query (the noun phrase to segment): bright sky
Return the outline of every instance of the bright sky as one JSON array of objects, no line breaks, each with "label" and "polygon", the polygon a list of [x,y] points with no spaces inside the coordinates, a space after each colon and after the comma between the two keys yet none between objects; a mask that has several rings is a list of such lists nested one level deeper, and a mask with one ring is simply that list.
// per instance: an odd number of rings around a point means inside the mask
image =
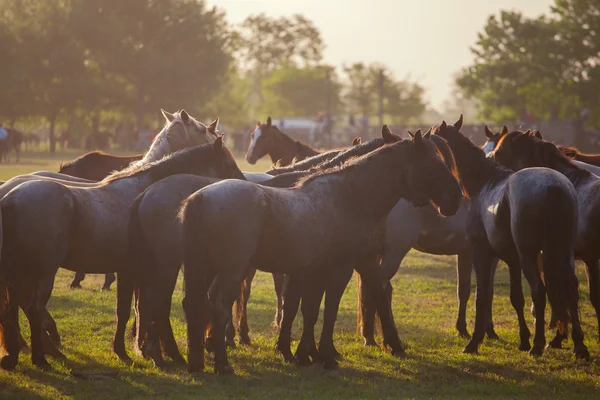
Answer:
[{"label": "bright sky", "polygon": [[363,62],[378,62],[387,65],[399,78],[410,77],[420,82],[427,90],[427,96],[434,107],[440,108],[444,100],[449,96],[454,74],[472,61],[472,57],[469,48],[477,39],[477,33],[481,31],[489,15],[493,13],[498,14],[501,9],[512,9],[521,11],[527,16],[536,16],[549,11],[553,0],[207,0],[210,5],[216,5],[225,10],[230,22],[239,23],[249,15],[263,12],[271,16],[290,15],[300,13],[311,19],[320,30],[326,46],[324,57],[326,63],[339,66],[344,63]]}]

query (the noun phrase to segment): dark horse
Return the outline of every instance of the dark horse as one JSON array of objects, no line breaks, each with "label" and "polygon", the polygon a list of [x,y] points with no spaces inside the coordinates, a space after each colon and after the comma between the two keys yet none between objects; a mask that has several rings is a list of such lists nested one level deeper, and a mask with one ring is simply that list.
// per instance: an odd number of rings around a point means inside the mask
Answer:
[{"label": "dark horse", "polygon": [[256,129],[251,135],[251,139],[246,156],[246,160],[251,164],[255,164],[257,160],[268,154],[274,164],[279,162],[282,166],[290,165],[295,160],[299,161],[318,154],[321,152],[306,144],[292,139],[279,130],[277,126],[273,125],[270,115],[265,124],[257,123]]},{"label": "dark horse", "polygon": [[[8,293],[1,305],[0,323],[7,355],[3,357],[0,366],[5,369],[13,369],[17,364],[20,347],[18,341],[17,319],[18,301],[29,295],[28,309],[31,333],[32,361],[38,367],[49,368],[42,347],[42,316],[52,291],[55,275],[59,266],[89,273],[120,272],[117,288],[118,302],[131,303],[130,289],[134,279],[129,268],[127,234],[130,205],[138,194],[151,184],[172,174],[187,173],[226,178],[242,176],[231,154],[222,145],[222,140],[219,136],[214,143],[193,147],[152,163],[135,163],[125,170],[115,173],[93,187],[69,187],[53,181],[29,181],[15,188],[0,201],[3,216],[2,227],[4,235],[0,273],[6,282]],[[176,149],[175,144],[169,141],[171,130],[185,131],[187,139],[178,143],[179,148],[193,146],[199,142],[209,142],[215,138],[214,130],[217,120],[209,127],[202,125],[201,134],[192,136],[186,123],[178,116],[169,122],[157,137],[149,155],[145,157],[164,155],[168,149]],[[122,360],[131,362],[124,349],[124,332],[130,307],[122,307],[128,312],[117,316],[118,323],[113,348]]]},{"label": "dark horse", "polygon": [[[433,200],[445,215],[454,215],[460,203],[461,192],[456,180],[442,160],[435,145],[419,136],[413,141],[401,141],[381,148],[343,166],[311,175],[294,188],[286,189],[271,188],[239,180],[227,180],[205,187],[188,198],[182,209],[184,244],[184,272],[185,286],[184,309],[188,326],[188,368],[191,372],[204,370],[204,334],[208,308],[207,297],[210,285],[210,301],[216,373],[223,374],[234,373],[228,361],[224,341],[225,328],[240,284],[251,265],[266,271],[291,274],[290,281],[314,276],[320,278],[307,283],[327,291],[325,319],[320,351],[325,366],[335,365],[331,336],[341,295],[356,265],[365,257],[370,257],[368,243],[374,231],[402,196],[422,206]],[[363,280],[370,286],[382,319],[386,341],[397,355],[404,354],[376,269],[363,272]],[[303,308],[304,322],[316,323],[314,304],[318,315],[318,303],[311,300],[311,308]],[[287,300],[284,304],[284,319],[287,310]]]},{"label": "dark horse", "polygon": [[[596,311],[597,318],[600,318],[600,250],[599,244],[600,240],[600,178],[586,170],[580,167],[563,155],[563,151],[552,143],[544,141],[539,132],[526,133],[515,131],[503,136],[493,154],[493,158],[508,168],[515,170],[533,167],[545,167],[553,169],[565,175],[574,186],[577,192],[579,211],[579,218],[575,251],[575,256],[583,260],[586,266],[591,303]],[[560,348],[562,340],[567,337],[559,332],[554,340],[550,342],[550,346]],[[600,334],[600,319],[598,323]]]},{"label": "dark horse", "polygon": [[[514,173],[486,157],[483,151],[460,132],[463,122],[462,116],[454,125],[441,124],[436,133],[447,140],[454,154],[465,194],[471,201],[467,223],[467,234],[472,245],[473,261],[477,279],[476,317],[473,337],[464,350],[465,353],[476,353],[484,337],[485,324],[489,316],[490,299],[489,292],[493,282],[494,259],[499,258],[508,264],[511,284],[510,292],[511,302],[517,313],[519,321],[521,343],[519,349],[534,355],[542,355],[546,343],[544,332],[544,316],[547,293],[551,306],[561,321],[566,321],[569,315],[573,324],[572,336],[577,357],[588,358],[589,354],[583,340],[578,311],[578,284],[574,269],[574,253],[578,214],[576,190],[565,176],[549,168],[529,168]],[[524,318],[524,301],[521,283],[521,270],[529,282],[535,309],[535,326],[534,347],[529,344],[530,333]],[[543,282],[538,269],[537,259],[541,250],[543,254]]]},{"label": "dark horse", "polygon": [[16,155],[16,162],[20,162],[20,157],[21,145],[23,141],[24,135],[21,131],[13,128],[6,127],[8,135],[4,140],[0,140],[0,157],[2,160],[6,159],[10,151],[14,150]]},{"label": "dark horse", "polygon": [[[100,181],[104,179],[113,172],[122,170],[131,164],[131,162],[138,161],[143,158],[143,154],[128,156],[115,156],[99,151],[93,151],[80,156],[74,160],[67,162],[61,164],[58,172],[67,175],[94,181]],[[70,289],[81,288],[81,282],[85,279],[85,274],[78,271],[70,285]],[[110,286],[115,280],[115,275],[111,273],[105,275],[105,281],[101,291],[110,290]]]},{"label": "dark horse", "polygon": [[[183,200],[196,191],[216,181],[205,177],[186,175],[176,175],[164,179],[152,185],[136,198],[131,207],[130,234],[131,260],[143,273],[144,279],[141,285],[136,344],[143,354],[151,358],[158,367],[164,365],[161,352],[161,347],[170,358],[180,363],[183,361],[174,338],[169,319],[172,295],[182,262],[181,251],[182,236],[180,223],[176,216]],[[331,150],[296,163],[291,167],[284,167],[271,170],[268,174],[243,173],[248,181],[274,187],[290,187],[297,183],[299,179],[319,169],[340,165],[350,158],[366,154],[388,142],[395,142],[401,138],[391,135],[384,136],[362,144],[355,139],[351,148],[343,150]],[[250,295],[251,283],[256,270],[252,268],[249,272],[236,303],[234,321],[228,325],[227,344],[233,347],[236,327],[240,336],[240,344],[250,344],[246,305]],[[284,277],[280,274],[273,274],[278,304],[274,325],[279,326],[282,314]],[[160,332],[158,336],[152,330],[155,326]],[[162,346],[156,343],[159,336]],[[274,179],[270,174],[277,175]],[[145,306],[150,301],[152,305]]]}]

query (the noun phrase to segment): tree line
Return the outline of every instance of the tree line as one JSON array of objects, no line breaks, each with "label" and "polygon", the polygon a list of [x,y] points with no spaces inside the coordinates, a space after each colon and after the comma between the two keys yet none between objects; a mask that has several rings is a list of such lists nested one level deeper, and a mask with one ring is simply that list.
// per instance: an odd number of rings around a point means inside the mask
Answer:
[{"label": "tree line", "polygon": [[498,15],[490,16],[476,43],[470,48],[475,60],[471,65],[463,69],[456,79],[456,83],[466,96],[476,100],[482,117],[499,122],[516,121],[522,119],[524,114],[532,114],[539,119],[561,119],[572,120],[589,119],[591,125],[600,126],[600,43],[600,0],[556,0],[549,13],[535,18],[528,18],[516,11],[503,11]]},{"label": "tree line", "polygon": [[[263,14],[251,15],[239,25],[229,24],[223,11],[216,7],[209,8],[203,0],[132,0],[117,2],[106,0],[0,0],[0,120],[9,125],[23,121],[43,122],[49,126],[50,150],[55,150],[57,127],[69,129],[73,120],[84,121],[84,126],[95,132],[108,124],[127,122],[137,129],[158,124],[159,108],[170,110],[185,108],[205,118],[221,117],[228,129],[239,129],[260,116],[314,116],[320,112],[330,112],[336,115],[376,115],[379,110],[378,93],[383,93],[382,105],[387,120],[404,122],[415,121],[425,108],[424,89],[417,83],[397,78],[383,65],[357,63],[339,68],[323,63],[324,42],[318,29],[309,19],[300,15],[273,18]],[[83,132],[69,132],[76,137]]]}]

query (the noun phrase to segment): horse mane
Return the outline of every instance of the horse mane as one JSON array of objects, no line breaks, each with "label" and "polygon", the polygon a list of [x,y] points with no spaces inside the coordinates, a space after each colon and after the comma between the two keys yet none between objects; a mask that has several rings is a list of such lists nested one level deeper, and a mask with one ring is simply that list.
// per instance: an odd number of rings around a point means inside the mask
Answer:
[{"label": "horse mane", "polygon": [[434,144],[445,163],[448,168],[459,183],[464,194],[465,190],[462,184],[454,156],[454,155],[448,143],[445,139],[440,136],[436,135],[430,135],[430,139]]},{"label": "horse mane", "polygon": [[[108,184],[121,179],[135,177],[147,172],[154,177],[166,176],[170,175],[169,171],[179,170],[180,166],[190,163],[197,163],[199,169],[213,161],[214,157],[213,144],[209,143],[183,149],[165,156],[159,160],[145,163],[136,162],[131,164],[123,170],[114,172],[101,181],[102,184]],[[225,151],[234,165],[233,156],[227,148],[222,147],[220,151]],[[241,171],[238,172],[243,176]]]},{"label": "horse mane", "polygon": [[[317,154],[321,153],[319,151],[308,144],[298,140],[294,140],[297,146],[300,150],[300,154]],[[284,135],[286,135],[278,129],[277,128],[278,131]]]},{"label": "horse mane", "polygon": [[[442,126],[434,127],[432,134],[441,136],[447,142],[456,141],[458,145],[449,145],[454,157],[457,170],[460,175],[460,182],[463,189],[464,196],[469,199],[477,192],[486,184],[494,185],[504,180],[507,176],[513,172],[491,159],[486,157],[484,151],[465,136],[454,125],[446,125],[442,134]],[[459,164],[471,169],[470,174],[462,174],[460,169]],[[442,136],[448,134],[452,136],[451,140]],[[471,191],[467,190],[470,186]]]},{"label": "horse mane", "polygon": [[498,144],[498,148],[505,141],[511,141],[516,137],[523,136],[532,141],[536,155],[543,165],[549,168],[557,170],[569,178],[573,185],[577,185],[589,179],[591,173],[572,162],[570,158],[564,154],[562,149],[553,143],[518,130],[505,134]]},{"label": "horse mane", "polygon": [[[355,152],[350,155],[350,151],[359,147],[362,145],[355,146],[345,151],[346,155],[346,159],[340,163],[340,159],[337,157],[328,162],[321,165],[317,168],[310,171],[311,173],[303,178],[299,179],[295,187],[301,187],[315,180],[328,176],[338,175],[358,168],[364,163],[369,162],[374,155],[392,151],[394,145],[409,147],[407,143],[413,143],[410,141],[400,141],[392,143],[385,144],[379,148],[375,147],[375,151],[366,152],[361,155]],[[372,140],[380,139],[383,143],[383,138],[377,138]],[[338,160],[334,163],[337,158]]]},{"label": "horse mane", "polygon": [[571,159],[576,159],[577,156],[581,154],[575,147],[558,145],[557,147],[560,152],[565,156]]},{"label": "horse mane", "polygon": [[324,152],[311,157],[306,158],[300,161],[295,162],[288,166],[280,166],[281,160],[275,163],[271,170],[270,170],[265,173],[272,175],[278,175],[286,173],[306,170],[311,168],[326,161],[331,159],[336,156],[345,150],[334,149]]}]

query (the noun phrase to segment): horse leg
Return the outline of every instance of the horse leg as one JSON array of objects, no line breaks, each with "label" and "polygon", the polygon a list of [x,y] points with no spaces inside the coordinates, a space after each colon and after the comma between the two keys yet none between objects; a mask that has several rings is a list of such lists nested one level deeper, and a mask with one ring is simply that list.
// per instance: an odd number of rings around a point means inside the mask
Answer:
[{"label": "horse leg", "polygon": [[303,279],[302,274],[286,275],[287,283],[281,297],[283,301],[282,308],[282,316],[280,329],[278,338],[276,348],[282,355],[285,361],[293,363],[297,361],[290,349],[291,345],[291,335],[292,325],[298,310],[301,296],[301,292],[303,288]]},{"label": "horse leg", "polygon": [[521,266],[515,262],[508,263],[510,282],[510,296],[511,304],[515,310],[518,318],[520,342],[519,350],[524,351],[529,351],[531,347],[529,340],[531,336],[531,333],[527,325],[524,315],[524,311],[525,301],[523,293],[521,277]]},{"label": "horse leg", "polygon": [[458,314],[456,322],[456,328],[460,337],[469,338],[471,337],[467,329],[466,316],[466,310],[471,290],[471,282],[472,260],[470,249],[458,252],[457,259],[457,294],[459,305]]},{"label": "horse leg", "polygon": [[130,318],[134,287],[134,283],[130,271],[120,271],[117,283],[117,324],[112,346],[112,350],[119,358],[123,362],[130,366],[133,362],[126,352],[124,340],[127,322]]},{"label": "horse leg", "polygon": [[[43,350],[45,354],[59,360],[66,360],[66,356],[58,349],[56,343],[53,341],[48,329],[47,330],[46,325],[50,319],[54,325],[54,330],[56,330],[56,326],[54,320],[48,312],[46,308],[44,308],[44,312],[42,326],[42,332]],[[22,291],[22,296],[20,300],[21,306],[28,320],[32,319],[29,310],[29,308],[32,301],[32,297],[33,289]],[[25,340],[21,338],[20,340]],[[20,330],[19,335],[20,337]]]},{"label": "horse leg", "polygon": [[495,275],[499,259],[495,258],[492,264],[490,275],[491,282],[490,285],[488,304],[487,320],[486,325],[486,336],[490,339],[497,340],[500,338],[495,331],[493,321],[493,314],[492,310],[494,293],[494,285]]},{"label": "horse leg", "polygon": [[236,311],[236,315],[239,320],[237,324],[238,332],[240,337],[239,340],[240,344],[245,345],[250,345],[251,341],[249,335],[249,330],[247,314],[247,306],[249,299],[251,291],[252,282],[256,273],[256,269],[253,267],[244,281],[244,285],[242,293],[242,298],[238,300],[238,306]]},{"label": "horse leg", "polygon": [[405,352],[394,322],[391,306],[389,291],[383,286],[382,281],[379,277],[379,257],[372,254],[364,258],[363,262],[359,262],[356,267],[357,272],[361,275],[362,280],[374,302],[377,314],[379,315],[383,332],[383,347],[390,346],[393,355],[398,356],[404,356]]},{"label": "horse leg", "polygon": [[529,353],[533,356],[542,356],[546,344],[545,335],[545,323],[544,319],[546,303],[546,291],[539,272],[537,262],[538,253],[536,252],[532,254],[522,254],[520,263],[522,271],[531,287],[531,295],[533,303],[535,307],[535,323],[534,344]]},{"label": "horse leg", "polygon": [[46,370],[52,368],[45,358],[43,346],[43,336],[42,325],[44,312],[47,303],[51,296],[55,277],[58,267],[48,267],[40,266],[42,272],[40,277],[36,281],[32,301],[29,308],[30,319],[29,317],[31,336],[31,356],[33,364],[39,368]]},{"label": "horse leg", "polygon": [[73,280],[70,285],[71,290],[72,289],[76,289],[81,288],[81,283],[85,278],[85,274],[82,272],[76,272]]},{"label": "horse leg", "polygon": [[213,336],[214,356],[215,363],[214,370],[217,375],[233,375],[234,371],[228,361],[225,343],[225,331],[226,325],[231,318],[232,307],[240,287],[242,279],[236,281],[235,277],[226,277],[222,275],[217,275],[210,294],[210,301],[212,309]]},{"label": "horse leg", "polygon": [[181,354],[177,345],[170,319],[172,295],[175,289],[179,271],[178,267],[173,273],[169,273],[169,276],[164,276],[160,288],[156,286],[157,290],[159,306],[157,312],[157,319],[160,329],[160,338],[161,346],[165,353],[170,358],[176,363],[182,365],[186,364],[185,360]]},{"label": "horse leg", "polygon": [[303,319],[303,331],[296,352],[296,357],[299,365],[308,366],[313,362],[317,362],[321,359],[316,345],[314,333],[314,327],[318,320],[319,310],[325,289],[321,279],[312,272],[311,279],[304,280],[302,294],[302,303],[301,308]]},{"label": "horse leg", "polygon": [[108,273],[106,274],[105,275],[105,279],[102,289],[101,287],[101,291],[109,291],[112,284],[116,280],[115,275],[114,273]]},{"label": "horse leg", "polygon": [[184,296],[182,303],[187,324],[188,360],[188,371],[192,373],[195,372],[202,372],[204,368],[205,329],[208,321],[207,315],[208,309],[207,289],[209,281],[205,273],[207,271],[202,271],[196,266],[187,266],[184,270]]},{"label": "horse leg", "polygon": [[273,322],[271,324],[272,329],[280,329],[282,323],[284,302],[283,295],[285,283],[285,275],[280,273],[273,273],[273,278],[274,286],[277,298],[277,308]]},{"label": "horse leg", "polygon": [[339,304],[344,291],[352,276],[353,271],[353,267],[347,268],[340,270],[330,271],[327,281],[327,289],[325,303],[323,327],[319,344],[319,353],[324,369],[338,369],[338,363],[336,359],[337,352],[335,349],[333,341],[333,333],[336,320],[339,309]]},{"label": "horse leg", "polygon": [[363,284],[360,274],[357,274],[358,296],[357,319],[357,330],[364,340],[364,346],[376,346],[377,344],[375,340],[375,315],[376,315],[374,302],[367,289],[366,285]]},{"label": "horse leg", "polygon": [[589,291],[590,295],[590,300],[595,310],[598,324],[597,329],[598,333],[598,337],[600,340],[600,261],[596,258],[585,259],[585,260]]},{"label": "horse leg", "polygon": [[492,283],[492,272],[494,256],[488,243],[482,241],[473,245],[472,249],[473,265],[475,269],[477,282],[476,297],[476,314],[473,334],[471,339],[463,351],[463,353],[472,354],[477,354],[479,344],[483,341],[485,333],[485,328],[488,316],[489,304],[488,306],[490,286]]},{"label": "horse leg", "polygon": [[19,341],[20,331],[19,332],[18,313],[19,306],[17,299],[19,298],[20,282],[10,282],[6,288],[6,297],[4,310],[0,309],[0,334],[3,346],[6,353],[0,360],[0,367],[5,370],[14,370],[18,362],[19,355],[21,348]]}]

